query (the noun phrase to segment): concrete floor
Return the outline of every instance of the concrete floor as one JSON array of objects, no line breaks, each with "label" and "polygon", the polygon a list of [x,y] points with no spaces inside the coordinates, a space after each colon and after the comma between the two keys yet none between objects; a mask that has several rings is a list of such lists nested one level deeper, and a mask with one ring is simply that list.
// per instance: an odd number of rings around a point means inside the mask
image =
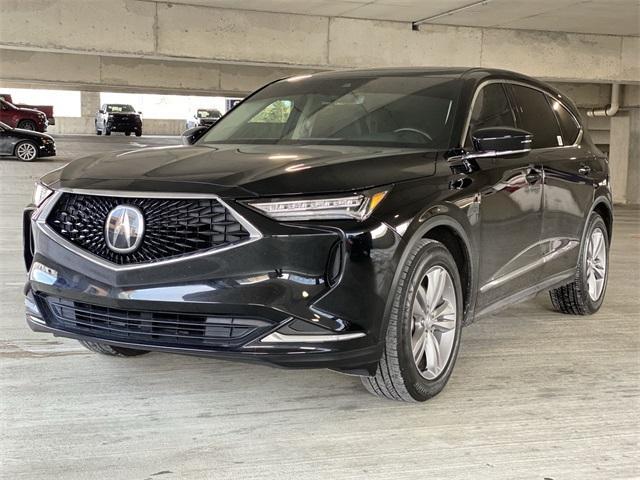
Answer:
[{"label": "concrete floor", "polygon": [[167,144],[177,139],[115,137],[59,137],[60,158],[28,164],[0,159],[0,265],[0,309],[4,314],[0,345],[0,477],[10,479],[248,479],[419,478],[458,479],[624,479],[640,477],[639,452],[640,394],[640,210],[617,209],[608,294],[601,312],[591,317],[573,317],[552,313],[546,295],[481,321],[465,329],[457,366],[446,390],[427,404],[409,405],[373,398],[363,390],[358,379],[326,371],[291,371],[198,358],[155,353],[134,359],[109,358],[89,353],[73,341],[32,333],[24,323],[21,290],[24,278],[20,239],[20,215],[36,177],[83,152],[141,144]]}]

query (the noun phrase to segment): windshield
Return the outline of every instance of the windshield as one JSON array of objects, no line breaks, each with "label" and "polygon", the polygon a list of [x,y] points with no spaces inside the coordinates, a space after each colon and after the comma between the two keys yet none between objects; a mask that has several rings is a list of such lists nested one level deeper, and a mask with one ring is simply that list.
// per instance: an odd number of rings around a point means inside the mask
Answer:
[{"label": "windshield", "polygon": [[119,104],[109,104],[111,105],[107,105],[107,112],[111,113],[130,112],[135,112],[135,110],[131,105]]},{"label": "windshield", "polygon": [[410,76],[315,78],[298,77],[277,82],[261,90],[230,111],[203,138],[200,143],[313,144],[372,145],[397,147],[446,148],[450,140],[454,114],[460,89],[460,80],[450,77],[414,75]]},{"label": "windshield", "polygon": [[198,118],[219,118],[222,116],[220,112],[219,111],[214,109],[210,110],[203,109],[199,109],[196,114]]}]

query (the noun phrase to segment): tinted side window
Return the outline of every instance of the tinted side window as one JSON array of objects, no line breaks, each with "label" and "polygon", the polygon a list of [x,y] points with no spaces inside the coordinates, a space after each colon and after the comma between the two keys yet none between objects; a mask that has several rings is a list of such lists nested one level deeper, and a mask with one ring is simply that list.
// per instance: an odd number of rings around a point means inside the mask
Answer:
[{"label": "tinted side window", "polygon": [[532,148],[542,148],[562,146],[563,140],[557,120],[547,100],[546,95],[539,91],[534,89],[518,85],[513,85],[512,87],[517,105],[519,121],[519,127],[533,134],[533,139]]},{"label": "tinted side window", "polygon": [[514,116],[512,111],[503,86],[501,83],[491,83],[482,88],[478,93],[473,108],[470,121],[469,129],[465,145],[468,146],[472,145],[471,138],[474,131],[481,128],[502,126],[507,127],[515,127]]},{"label": "tinted side window", "polygon": [[553,109],[560,125],[565,145],[570,145],[574,144],[579,134],[580,128],[574,117],[563,105],[556,101],[550,100]]}]

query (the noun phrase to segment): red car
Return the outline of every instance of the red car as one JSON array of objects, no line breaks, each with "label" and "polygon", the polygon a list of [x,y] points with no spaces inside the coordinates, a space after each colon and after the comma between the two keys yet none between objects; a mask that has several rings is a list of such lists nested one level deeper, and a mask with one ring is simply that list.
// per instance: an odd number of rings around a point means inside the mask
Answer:
[{"label": "red car", "polygon": [[48,121],[45,113],[34,109],[18,107],[11,103],[5,100],[0,98],[0,121],[8,125],[13,128],[18,128],[26,130],[31,130],[41,132],[46,132],[48,125]]},{"label": "red car", "polygon": [[11,95],[4,93],[0,93],[0,99],[4,100],[8,102],[19,108],[31,109],[40,111],[46,115],[49,126],[55,125],[54,108],[52,105],[37,105],[25,104],[17,102],[13,100]]}]

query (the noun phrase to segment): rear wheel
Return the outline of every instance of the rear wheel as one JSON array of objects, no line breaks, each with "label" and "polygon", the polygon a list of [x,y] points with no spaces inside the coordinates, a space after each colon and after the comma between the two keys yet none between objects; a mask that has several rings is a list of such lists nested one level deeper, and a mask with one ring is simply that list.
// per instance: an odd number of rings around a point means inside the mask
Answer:
[{"label": "rear wheel", "polygon": [[589,218],[585,239],[583,243],[574,280],[570,283],[550,291],[550,297],[554,309],[565,314],[582,315],[590,315],[597,312],[601,307],[605,294],[608,277],[609,251],[609,239],[607,229],[602,217],[594,211]]},{"label": "rear wheel", "polygon": [[125,134],[126,136],[130,136],[131,135],[131,131],[126,131]]},{"label": "rear wheel", "polygon": [[384,350],[377,367],[376,376],[360,378],[367,390],[380,397],[405,401],[424,401],[438,394],[445,386],[453,370],[459,347],[463,314],[462,290],[460,277],[454,259],[443,244],[434,240],[424,239],[416,245],[403,268],[397,291],[389,318]]},{"label": "rear wheel", "polygon": [[129,357],[142,355],[150,352],[144,350],[140,350],[110,345],[104,343],[79,340],[80,345],[81,343],[86,348],[96,353],[110,356]]},{"label": "rear wheel", "polygon": [[139,129],[135,131],[135,135],[136,137],[140,137],[142,135],[142,131],[143,130]]},{"label": "rear wheel", "polygon": [[36,130],[36,127],[34,122],[30,120],[22,120],[18,123],[17,128],[34,131]]},{"label": "rear wheel", "polygon": [[38,154],[37,146],[33,143],[29,141],[24,141],[17,144],[14,151],[14,155],[21,161],[31,161],[37,158]]},{"label": "rear wheel", "polygon": [[105,136],[109,136],[111,135],[111,131],[107,126],[106,128],[105,126],[104,131]]},{"label": "rear wheel", "polygon": [[95,123],[94,121],[95,127],[96,135],[101,135],[102,133],[102,131],[98,128],[97,124],[97,120]]}]

